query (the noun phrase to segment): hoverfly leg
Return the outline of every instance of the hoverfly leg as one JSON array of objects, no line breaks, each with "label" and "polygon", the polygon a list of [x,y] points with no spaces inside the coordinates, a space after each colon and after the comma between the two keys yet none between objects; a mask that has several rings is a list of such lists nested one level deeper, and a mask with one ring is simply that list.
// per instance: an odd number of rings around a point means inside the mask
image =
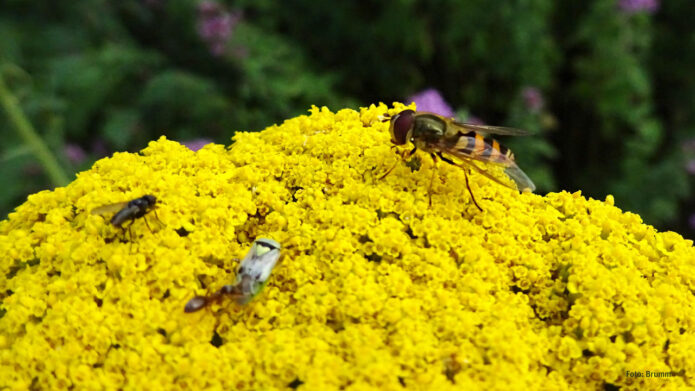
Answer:
[{"label": "hoverfly leg", "polygon": [[471,198],[476,207],[482,212],[483,212],[483,210],[478,204],[474,196],[469,184],[468,175],[468,170],[466,169],[464,169],[464,174],[468,191],[471,196]]},{"label": "hoverfly leg", "polygon": [[436,154],[441,160],[445,162],[453,165],[457,165],[455,162],[447,158],[440,152],[436,153]]},{"label": "hoverfly leg", "polygon": [[398,161],[397,160],[387,172],[386,170],[386,173],[379,177],[378,180],[382,180],[383,179],[391,173],[398,163]]},{"label": "hoverfly leg", "polygon": [[432,205],[432,191],[431,191],[433,183],[437,169],[437,155],[433,153],[430,154],[433,160],[432,174],[428,190],[429,204],[430,208]]},{"label": "hoverfly leg", "polygon": [[[405,160],[412,155],[417,151],[417,146],[410,151],[406,151],[400,154],[401,156],[401,160]],[[393,170],[398,165],[399,161],[396,161],[392,167],[384,174],[380,177],[379,176],[378,180],[382,180],[383,179],[390,174]],[[393,148],[395,146],[392,146],[392,150]]]},{"label": "hoverfly leg", "polygon": [[[463,169],[466,182],[466,185],[472,200],[476,207],[482,212],[483,212],[483,210],[478,204],[474,196],[469,184],[468,173],[468,169],[463,167],[462,166]],[[457,165],[455,162],[443,156],[441,152],[440,152],[436,155],[445,162],[446,162],[453,165]]]}]

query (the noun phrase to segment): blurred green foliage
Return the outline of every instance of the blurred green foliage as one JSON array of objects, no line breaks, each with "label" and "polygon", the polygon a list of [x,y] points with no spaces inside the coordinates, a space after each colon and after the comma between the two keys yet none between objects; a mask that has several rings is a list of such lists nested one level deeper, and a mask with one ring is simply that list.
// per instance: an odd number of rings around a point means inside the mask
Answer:
[{"label": "blurred green foliage", "polygon": [[[520,165],[539,186],[540,192],[564,189],[599,198],[613,193],[620,207],[640,213],[647,222],[687,233],[687,217],[695,213],[695,199],[688,198],[691,182],[681,146],[695,136],[695,77],[692,72],[695,66],[695,9],[688,0],[670,0],[657,10],[627,11],[619,0],[590,0],[583,2],[555,2],[551,0],[441,0],[434,2],[406,0],[338,2],[246,0],[213,2],[173,0],[38,2],[7,0],[0,11],[0,71],[28,117],[69,173],[85,168],[102,155],[118,150],[137,150],[162,134],[180,141],[202,138],[227,144],[234,131],[257,130],[304,112],[312,103],[337,109],[400,100],[426,88],[435,87],[459,113],[470,113],[490,124],[513,126],[532,130],[537,136],[504,141],[515,150]],[[6,115],[0,115],[0,158],[4,173],[0,178],[0,212],[7,213],[29,193],[50,186],[30,150],[12,130]],[[86,159],[79,161],[64,151],[67,144],[86,150]],[[534,103],[524,91],[541,93]]]}]

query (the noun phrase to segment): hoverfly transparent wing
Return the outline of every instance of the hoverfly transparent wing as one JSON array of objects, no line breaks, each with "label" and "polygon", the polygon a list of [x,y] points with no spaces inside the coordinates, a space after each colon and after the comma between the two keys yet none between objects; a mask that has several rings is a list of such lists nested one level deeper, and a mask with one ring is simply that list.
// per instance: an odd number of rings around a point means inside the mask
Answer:
[{"label": "hoverfly transparent wing", "polygon": [[497,183],[501,185],[510,189],[520,191],[517,187],[512,186],[508,183],[504,183],[498,178],[493,175],[486,170],[478,166],[473,160],[462,157],[458,157],[462,162],[462,164],[456,164],[460,167],[465,168],[471,168],[480,174]]},{"label": "hoverfly transparent wing", "polygon": [[91,210],[91,214],[102,215],[115,213],[126,207],[128,204],[127,200],[126,202],[122,202],[104,205]]},{"label": "hoverfly transparent wing", "polygon": [[[513,160],[508,160],[507,164],[468,157],[467,156],[459,155],[449,152],[464,162],[466,167],[471,167],[479,173],[483,175],[497,183],[514,190],[523,191],[527,189],[532,192],[536,189],[535,184],[530,179],[516,164]],[[501,165],[504,167],[504,173],[515,183],[516,188],[504,183],[485,170],[476,165],[473,160],[486,162],[486,164]]]},{"label": "hoverfly transparent wing", "polygon": [[470,124],[461,122],[451,119],[450,125],[454,127],[462,129],[466,132],[471,131],[486,134],[491,134],[509,136],[526,136],[531,134],[527,131],[520,129],[508,127],[494,126],[484,125]]},{"label": "hoverfly transparent wing", "polygon": [[[494,181],[506,187],[523,192],[524,190],[535,191],[535,184],[528,177],[516,164],[512,162],[512,165],[504,167],[504,173],[516,184],[516,188],[502,182],[485,170],[476,165],[473,161],[461,158],[467,163],[467,166],[471,167],[481,174]],[[497,162],[492,164],[498,164]]]},{"label": "hoverfly transparent wing", "polygon": [[510,177],[515,183],[519,191],[529,190],[530,192],[534,192],[536,188],[535,185],[527,175],[514,163],[513,165],[505,167],[504,171],[506,175]]},{"label": "hoverfly transparent wing", "polygon": [[[441,150],[452,155],[466,163],[466,166],[473,168],[478,172],[492,180],[502,185],[520,191],[528,190],[535,191],[535,186],[528,176],[522,171],[514,161],[512,156],[506,153],[506,148],[501,147],[495,141],[491,144],[486,141],[480,145],[470,136],[461,136],[456,144],[452,147],[448,147],[440,146]],[[489,164],[503,166],[505,174],[516,183],[516,189],[502,182],[480,167],[473,162],[474,160]],[[471,145],[476,145],[476,147],[471,147]]]}]

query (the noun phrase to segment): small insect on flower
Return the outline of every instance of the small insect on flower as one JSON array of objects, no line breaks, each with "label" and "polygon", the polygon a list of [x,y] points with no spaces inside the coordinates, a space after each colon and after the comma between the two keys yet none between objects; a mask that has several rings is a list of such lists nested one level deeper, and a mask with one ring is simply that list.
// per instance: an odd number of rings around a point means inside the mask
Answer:
[{"label": "small insect on flower", "polygon": [[[116,212],[109,221],[114,227],[123,228],[123,224],[127,221],[131,221],[128,227],[131,239],[133,234],[129,230],[135,219],[143,217],[151,211],[155,211],[155,215],[159,221],[159,219],[154,208],[157,201],[155,196],[151,195],[144,195],[144,196],[125,202],[110,204],[96,208],[91,211],[92,214],[102,215]],[[145,218],[144,220],[147,226],[151,231],[149,224]]]},{"label": "small insect on flower", "polygon": [[243,305],[251,301],[265,286],[272,271],[281,256],[280,248],[280,244],[272,239],[260,238],[254,241],[250,250],[241,262],[237,271],[236,280],[234,284],[225,285],[216,292],[208,296],[196,296],[187,303],[184,309],[186,313],[196,312],[212,302],[220,300],[224,296],[228,296],[234,299],[238,304]]},{"label": "small insect on flower", "polygon": [[[394,144],[398,146],[411,142],[415,147],[410,151],[406,151],[401,154],[402,158],[406,159],[420,149],[430,154],[436,164],[438,158],[450,164],[463,168],[465,176],[467,188],[473,202],[479,210],[483,210],[478,204],[471,190],[468,179],[468,169],[472,169],[492,180],[504,186],[521,191],[527,190],[534,191],[535,186],[525,173],[516,165],[513,153],[494,139],[487,137],[488,134],[521,136],[529,134],[525,131],[512,128],[461,123],[452,118],[447,118],[430,112],[417,112],[409,110],[404,110],[392,117],[382,116],[382,122],[391,121],[389,130]],[[487,171],[479,166],[474,162],[480,162],[486,164],[502,166],[506,174],[516,183],[516,189],[502,182]],[[395,168],[394,164],[380,179],[385,177]],[[443,153],[453,156],[456,162],[443,155]],[[430,183],[430,190],[434,179],[434,169]]]}]

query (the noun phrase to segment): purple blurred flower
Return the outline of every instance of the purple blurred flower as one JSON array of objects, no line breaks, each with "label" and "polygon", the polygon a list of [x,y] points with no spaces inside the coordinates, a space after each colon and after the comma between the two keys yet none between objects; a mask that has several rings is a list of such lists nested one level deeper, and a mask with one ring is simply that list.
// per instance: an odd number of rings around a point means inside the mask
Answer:
[{"label": "purple blurred flower", "polygon": [[417,110],[422,111],[428,111],[447,117],[453,117],[454,113],[453,109],[447,103],[439,92],[433,88],[429,88],[413,95],[407,98],[407,102],[416,102]]},{"label": "purple blurred flower", "polygon": [[689,174],[694,175],[695,175],[695,159],[691,159],[687,161],[686,166],[686,170]]},{"label": "purple blurred flower", "polygon": [[104,140],[100,138],[96,138],[98,139],[93,140],[90,147],[92,153],[98,157],[102,157],[107,155],[109,153],[106,144]]},{"label": "purple blurred flower", "polygon": [[74,165],[77,165],[83,162],[87,157],[85,152],[82,147],[76,144],[72,143],[66,143],[63,148],[63,153],[70,163]]},{"label": "purple blurred flower", "polygon": [[212,141],[208,139],[200,138],[202,139],[196,139],[180,142],[194,152],[199,150],[205,146],[206,145],[212,143]]},{"label": "purple blurred flower", "polygon": [[621,11],[627,14],[632,14],[644,11],[648,13],[653,13],[657,11],[659,7],[659,0],[618,0],[618,6]]},{"label": "purple blurred flower", "polygon": [[692,214],[689,218],[688,222],[691,229],[695,229],[695,214]]},{"label": "purple blurred flower", "polygon": [[538,88],[534,87],[524,87],[521,92],[526,108],[530,111],[536,113],[540,111],[544,106],[544,100],[543,96],[541,92]]},{"label": "purple blurred flower", "polygon": [[208,46],[212,54],[218,56],[224,53],[227,42],[231,36],[234,28],[241,18],[241,13],[232,13],[226,10],[216,2],[210,1],[204,1],[198,5],[198,33],[201,38]]},{"label": "purple blurred flower", "polygon": [[211,42],[218,42],[216,41],[224,42],[230,37],[232,28],[235,21],[230,13],[223,13],[222,14],[205,17],[201,24],[200,23],[199,32],[200,36],[205,40]]},{"label": "purple blurred flower", "polygon": [[202,14],[213,15],[218,13],[222,10],[219,4],[213,1],[204,1],[198,4],[198,11]]}]

